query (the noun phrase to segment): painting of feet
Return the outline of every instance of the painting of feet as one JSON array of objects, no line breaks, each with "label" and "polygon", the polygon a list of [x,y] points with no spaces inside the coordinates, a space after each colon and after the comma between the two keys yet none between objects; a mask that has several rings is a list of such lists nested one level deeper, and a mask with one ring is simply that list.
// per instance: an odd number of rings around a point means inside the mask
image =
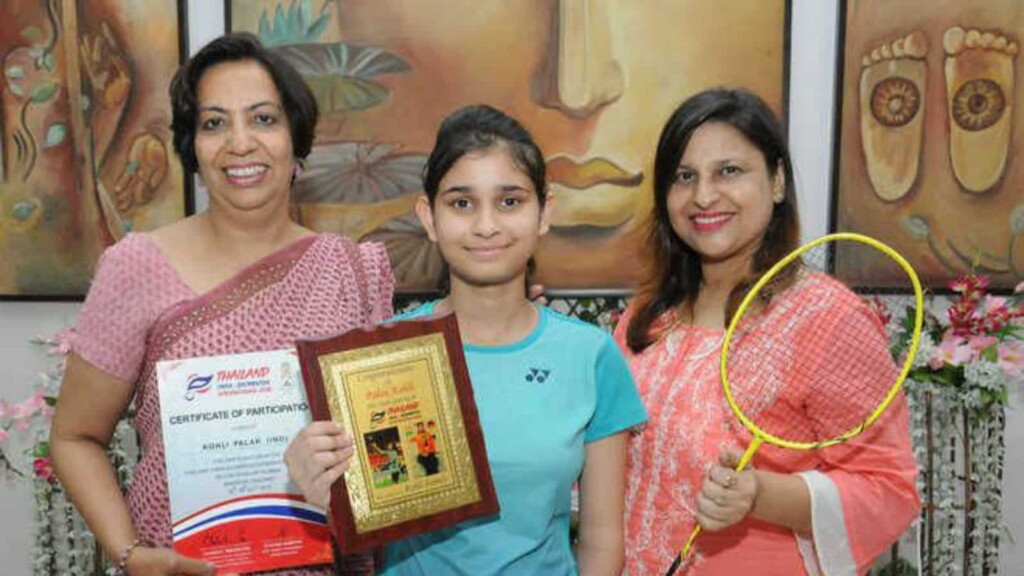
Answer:
[{"label": "painting of feet", "polygon": [[229,28],[254,32],[297,66],[316,92],[323,114],[317,133],[317,145],[295,191],[298,219],[312,228],[387,243],[400,292],[436,290],[443,271],[440,260],[411,210],[420,191],[420,174],[441,119],[460,106],[485,102],[518,118],[535,137],[546,156],[553,213],[552,229],[540,242],[535,280],[563,293],[608,292],[630,289],[637,278],[646,219],[652,206],[650,178],[659,130],[677,104],[697,91],[717,85],[745,86],[758,93],[780,114],[785,114],[788,2],[735,0],[526,0],[482,2],[478,0],[226,0]]},{"label": "painting of feet", "polygon": [[96,263],[103,250],[129,231],[150,229],[183,217],[187,207],[183,172],[170,146],[168,85],[182,58],[183,5],[177,1],[129,0],[91,0],[87,2],[48,0],[4,0],[4,17],[0,19],[0,297],[17,299],[46,298],[80,298],[86,291]]},{"label": "painting of feet", "polygon": [[[1024,93],[1015,86],[1019,44],[1024,34],[1024,12],[1016,0],[991,0],[981,3],[964,0],[909,0],[897,3],[848,0],[842,6],[838,130],[834,179],[834,229],[865,233],[886,242],[908,258],[928,285],[941,288],[958,275],[972,271],[990,276],[995,287],[1009,289],[1024,280],[1024,166],[1018,159],[1024,147],[1024,128],[1019,111]],[[841,252],[837,257],[837,272],[855,285],[880,289],[899,280],[899,271],[872,260],[862,261]]]}]

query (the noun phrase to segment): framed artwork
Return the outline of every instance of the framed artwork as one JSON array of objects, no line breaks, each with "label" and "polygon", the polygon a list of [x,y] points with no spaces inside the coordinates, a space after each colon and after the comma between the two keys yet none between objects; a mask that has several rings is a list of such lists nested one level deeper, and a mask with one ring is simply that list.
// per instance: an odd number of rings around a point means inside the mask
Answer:
[{"label": "framed artwork", "polygon": [[184,217],[189,210],[186,179],[171,144],[168,86],[186,51],[184,0],[92,0],[88,1],[6,0],[0,24],[0,299],[79,299],[85,294],[101,252],[129,231],[151,229]]},{"label": "framed artwork", "polygon": [[[909,260],[927,285],[938,288],[970,270],[989,276],[995,288],[1011,288],[1024,279],[1024,198],[1019,194],[1024,184],[1024,164],[1014,152],[1024,150],[1024,126],[1016,109],[1024,103],[1024,93],[1014,85],[1020,39],[1024,29],[1024,13],[1016,0],[991,0],[981,3],[964,0],[910,0],[903,2],[848,1],[841,6],[836,152],[834,168],[833,229],[868,234],[891,245]],[[839,252],[836,271],[854,285],[885,289],[900,273],[875,261],[847,258]]]},{"label": "framed artwork", "polygon": [[442,262],[411,211],[421,189],[421,173],[441,119],[465,104],[488,103],[515,117],[530,130],[546,155],[554,225],[538,246],[535,279],[556,293],[601,294],[624,292],[637,280],[646,221],[652,206],[650,183],[655,148],[662,125],[680,101],[700,90],[717,85],[744,85],[763,96],[780,114],[784,113],[788,59],[789,2],[782,0],[755,2],[732,0],[711,4],[698,0],[524,0],[513,2],[480,2],[476,0],[342,0],[225,0],[229,30],[253,31],[295,65],[317,95],[322,115],[308,168],[295,185],[296,212],[305,226],[387,243],[400,292],[435,291],[443,273]]}]

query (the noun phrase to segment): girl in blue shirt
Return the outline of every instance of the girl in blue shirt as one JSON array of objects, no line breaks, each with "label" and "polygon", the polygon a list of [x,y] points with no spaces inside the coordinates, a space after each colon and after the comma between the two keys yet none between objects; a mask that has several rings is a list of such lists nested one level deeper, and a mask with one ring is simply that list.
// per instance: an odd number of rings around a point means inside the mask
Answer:
[{"label": "girl in blue shirt", "polygon": [[[532,304],[526,294],[527,278],[540,237],[548,231],[552,201],[547,196],[544,157],[530,135],[518,122],[492,107],[471,105],[452,114],[442,124],[424,174],[424,195],[416,203],[416,214],[448,265],[448,296],[404,315],[403,319],[453,311],[457,317],[501,512],[497,516],[467,521],[456,526],[388,544],[382,573],[391,576],[454,574],[620,575],[624,551],[623,504],[627,430],[647,420],[628,368],[612,338],[601,329]],[[330,485],[346,471],[353,451],[351,437],[332,422],[317,422],[308,426],[290,445],[285,456],[292,477],[310,502],[327,507]],[[580,524],[577,554],[572,554],[568,533],[572,484],[580,480]]]}]

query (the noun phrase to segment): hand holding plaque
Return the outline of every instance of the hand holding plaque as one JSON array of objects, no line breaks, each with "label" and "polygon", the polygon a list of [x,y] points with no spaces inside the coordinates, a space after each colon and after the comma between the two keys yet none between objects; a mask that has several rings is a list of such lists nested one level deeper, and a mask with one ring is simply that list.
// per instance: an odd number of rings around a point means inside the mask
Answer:
[{"label": "hand holding plaque", "polygon": [[296,342],[313,420],[334,420],[350,433],[354,441],[354,455],[349,469],[331,489],[331,520],[341,551],[349,553],[417,534],[450,526],[473,517],[496,514],[498,506],[455,316],[451,314],[433,319],[405,321],[319,340]]}]

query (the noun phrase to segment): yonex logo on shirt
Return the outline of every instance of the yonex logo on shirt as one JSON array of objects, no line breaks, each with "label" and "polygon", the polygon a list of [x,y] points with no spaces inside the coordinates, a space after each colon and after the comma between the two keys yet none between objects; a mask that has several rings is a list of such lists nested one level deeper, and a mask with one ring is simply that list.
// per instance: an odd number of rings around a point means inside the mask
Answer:
[{"label": "yonex logo on shirt", "polygon": [[547,369],[535,368],[530,368],[528,373],[526,374],[525,379],[527,382],[531,382],[544,383],[547,379],[551,371]]}]

